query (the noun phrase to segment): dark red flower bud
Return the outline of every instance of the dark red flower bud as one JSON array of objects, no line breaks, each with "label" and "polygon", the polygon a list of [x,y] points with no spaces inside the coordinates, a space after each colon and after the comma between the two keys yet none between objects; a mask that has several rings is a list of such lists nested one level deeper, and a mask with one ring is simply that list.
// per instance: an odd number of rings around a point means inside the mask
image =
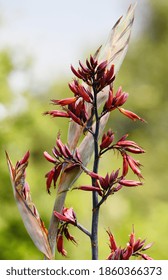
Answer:
[{"label": "dark red flower bud", "polygon": [[84,66],[80,60],[79,63],[79,64],[82,70],[85,74],[89,74],[90,73],[90,69]]},{"label": "dark red flower bud", "polygon": [[126,101],[128,97],[128,93],[122,92],[122,88],[120,86],[115,96],[115,107],[122,106]]},{"label": "dark red flower bud", "polygon": [[143,149],[139,147],[140,148],[130,147],[125,147],[125,151],[129,151],[128,152],[136,154],[145,153],[145,149],[144,151]]},{"label": "dark red flower bud", "polygon": [[66,250],[63,248],[63,235],[62,234],[58,234],[57,237],[57,248],[58,252],[62,254],[64,256],[68,255],[67,254]]},{"label": "dark red flower bud", "polygon": [[113,82],[115,78],[114,73],[114,65],[112,65],[108,71],[108,68],[105,74],[105,78],[107,86],[108,85]]},{"label": "dark red flower bud", "polygon": [[62,155],[61,154],[55,146],[52,150],[53,155],[57,158],[58,158]]},{"label": "dark red flower bud", "polygon": [[77,117],[69,108],[68,110],[68,114],[71,119],[75,122],[80,125],[83,125],[82,122],[79,117]]},{"label": "dark red flower bud", "polygon": [[58,137],[56,141],[56,144],[59,149],[60,152],[62,156],[66,157],[64,158],[68,157],[65,146],[62,142],[59,137]]},{"label": "dark red flower bud", "polygon": [[69,233],[68,228],[69,227],[65,227],[64,230],[64,234],[68,241],[70,240],[71,241],[75,244],[77,244],[77,242],[73,236]]},{"label": "dark red flower bud", "polygon": [[123,108],[118,108],[120,112],[126,116],[134,121],[139,120],[143,122],[145,122],[145,120],[140,117],[136,114],[130,111]]},{"label": "dark red flower bud", "polygon": [[100,188],[99,187],[89,186],[81,186],[77,188],[74,189],[77,189],[87,191],[95,191],[100,192]]},{"label": "dark red flower bud", "polygon": [[62,214],[56,211],[54,211],[54,215],[60,220],[65,222],[68,223],[75,225],[76,225],[76,216],[72,208],[63,208],[62,213]]},{"label": "dark red flower bud", "polygon": [[123,156],[123,167],[122,176],[125,177],[127,175],[128,171],[128,165],[129,167],[127,159],[127,155],[125,153],[121,156]]},{"label": "dark red flower bud", "polygon": [[112,252],[113,252],[117,249],[117,245],[113,235],[109,229],[108,231],[106,231],[109,236],[109,240],[110,242],[109,246]]},{"label": "dark red flower bud", "polygon": [[113,190],[113,192],[116,192],[120,190],[123,186],[119,184],[118,183],[117,188],[116,186]]},{"label": "dark red flower bud", "polygon": [[82,79],[82,75],[78,72],[80,71],[75,70],[75,69],[71,64],[71,70],[75,76],[76,76],[80,79]]},{"label": "dark red flower bud", "polygon": [[62,164],[59,164],[55,169],[53,180],[54,186],[55,188],[57,180],[61,172],[62,168]]},{"label": "dark red flower bud", "polygon": [[127,246],[127,247],[124,253],[123,254],[122,258],[123,260],[127,260],[132,256],[133,250],[132,246],[128,245]]},{"label": "dark red flower bud", "polygon": [[75,158],[80,162],[82,162],[78,149],[76,149],[75,154]]},{"label": "dark red flower bud", "polygon": [[127,187],[133,187],[137,186],[142,185],[142,182],[138,181],[130,180],[127,180],[123,179],[119,181],[120,184]]},{"label": "dark red flower bud", "polygon": [[113,142],[114,138],[114,133],[110,130],[106,133],[108,134],[105,133],[102,138],[102,143],[101,141],[100,148],[101,150],[106,148],[109,147],[112,142]]},{"label": "dark red flower bud", "polygon": [[65,151],[67,156],[71,158],[72,158],[72,154],[67,145],[64,145]]},{"label": "dark red flower bud", "polygon": [[23,158],[18,162],[19,164],[20,165],[21,165],[27,162],[29,158],[30,154],[30,153],[31,152],[27,151]]},{"label": "dark red flower bud", "polygon": [[97,73],[101,73],[104,72],[107,66],[107,61],[104,61],[98,65],[97,68]]},{"label": "dark red flower bud", "polygon": [[93,69],[94,68],[96,67],[98,63],[96,59],[92,56],[90,56],[90,63]]},{"label": "dark red flower bud", "polygon": [[65,106],[75,102],[77,98],[75,97],[71,97],[73,98],[67,98],[60,100],[53,100],[55,99],[51,100],[52,102],[53,103],[57,105]]},{"label": "dark red flower bud", "polygon": [[45,151],[43,154],[44,154],[44,156],[49,162],[56,163],[56,159],[55,159],[51,156],[48,154],[49,153]]},{"label": "dark red flower bud", "polygon": [[54,184],[55,187],[56,185],[56,183],[62,169],[62,164],[60,164],[56,166],[48,172],[45,176],[47,178],[46,183],[47,190],[50,195],[50,191],[52,180]]},{"label": "dark red flower bud", "polygon": [[55,170],[55,168],[54,167],[53,169],[44,176],[47,177],[46,184],[48,193],[50,194],[50,189],[52,181],[54,176]]},{"label": "dark red flower bud", "polygon": [[140,165],[139,161],[134,160],[131,156],[127,155],[126,154],[127,161],[129,165],[132,170],[139,178],[143,178],[143,177],[139,168],[138,168]]},{"label": "dark red flower bud", "polygon": [[80,95],[86,102],[90,103],[91,101],[90,96],[91,98],[91,94],[85,89],[86,88],[81,85],[79,85],[78,89],[79,93],[79,97]]},{"label": "dark red flower bud", "polygon": [[130,246],[133,247],[134,247],[135,241],[135,235],[133,231],[130,235],[129,242]]},{"label": "dark red flower bud", "polygon": [[42,114],[47,115],[47,114],[51,115],[53,117],[62,117],[69,118],[70,117],[68,113],[59,111],[57,110],[53,110],[51,111],[47,111]]},{"label": "dark red flower bud", "polygon": [[104,107],[103,111],[108,110],[106,111],[110,111],[112,109],[113,99],[113,89],[111,88],[110,87],[108,99],[105,104]]}]

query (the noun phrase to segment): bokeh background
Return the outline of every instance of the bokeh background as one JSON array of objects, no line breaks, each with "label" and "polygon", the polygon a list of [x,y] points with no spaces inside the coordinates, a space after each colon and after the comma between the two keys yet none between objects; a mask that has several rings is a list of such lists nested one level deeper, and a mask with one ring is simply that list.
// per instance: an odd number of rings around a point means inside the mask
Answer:
[{"label": "bokeh background", "polygon": [[[32,197],[43,220],[48,228],[54,201],[55,189],[51,190],[51,196],[46,193],[44,176],[51,166],[43,158],[43,150],[51,151],[58,131],[61,131],[62,139],[66,142],[68,124],[66,120],[52,119],[42,116],[43,112],[51,108],[50,99],[67,97],[69,93],[67,83],[73,79],[69,69],[70,64],[77,65],[79,59],[83,60],[107,39],[108,32],[119,16],[125,13],[131,1],[79,1],[73,0],[65,3],[61,1],[40,1],[0,0],[0,135],[0,259],[44,259],[34,246],[24,227],[14,200],[5,157],[5,149],[10,155],[13,162],[21,158],[27,150],[31,151],[30,161],[27,173],[27,179],[31,187]],[[167,147],[168,137],[168,77],[168,2],[164,0],[138,1],[133,32],[128,52],[115,83],[115,89],[120,85],[130,94],[126,107],[146,119],[147,124],[131,121],[116,113],[112,115],[108,125],[116,132],[118,137],[126,133],[146,150],[146,154],[138,157],[143,165],[143,175],[145,179],[143,187],[131,188],[125,188],[109,199],[102,207],[100,215],[100,259],[105,259],[109,253],[108,240],[106,229],[110,228],[116,238],[118,244],[125,246],[134,223],[136,237],[146,238],[148,242],[155,242],[148,254],[155,259],[168,259],[168,177],[167,166],[168,151]],[[67,208],[73,206],[79,220],[85,227],[90,228],[91,194],[75,191],[71,191],[68,196],[66,203]],[[90,259],[90,246],[88,238],[75,228],[71,228],[71,232],[79,242],[77,247],[66,241],[65,246],[68,252],[68,259]],[[102,175],[114,168],[119,162],[110,154],[102,159],[100,170]],[[75,186],[88,182],[86,177],[82,174]],[[56,254],[58,259],[62,259],[61,255]]]}]

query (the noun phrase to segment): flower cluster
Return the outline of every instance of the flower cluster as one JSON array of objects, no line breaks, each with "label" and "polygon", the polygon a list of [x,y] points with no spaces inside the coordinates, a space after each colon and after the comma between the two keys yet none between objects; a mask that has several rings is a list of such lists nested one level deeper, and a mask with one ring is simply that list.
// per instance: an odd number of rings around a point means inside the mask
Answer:
[{"label": "flower cluster", "polygon": [[65,236],[68,241],[70,240],[71,241],[75,244],[77,244],[76,240],[75,239],[69,232],[68,228],[68,224],[72,224],[72,225],[76,226],[77,222],[76,218],[76,214],[74,212],[72,208],[63,208],[62,213],[55,211],[54,212],[55,217],[57,217],[61,222],[60,226],[59,227],[56,240],[57,244],[57,248],[58,252],[65,256],[67,255],[67,251],[64,248],[64,241],[63,237]]},{"label": "flower cluster", "polygon": [[92,178],[96,179],[95,182],[94,186],[92,185],[83,185],[75,188],[73,189],[77,189],[85,191],[94,191],[98,193],[102,198],[96,207],[99,207],[107,198],[109,196],[115,193],[120,190],[123,186],[128,187],[134,187],[142,185],[142,182],[133,180],[128,180],[123,177],[124,176],[119,176],[119,169],[116,171],[112,171],[112,172],[109,176],[108,172],[105,177],[103,177],[98,174],[93,172],[87,171],[87,174],[91,176]]},{"label": "flower cluster", "polygon": [[70,89],[74,95],[74,97],[67,98],[59,100],[54,100],[56,99],[51,100],[53,105],[60,105],[64,111],[55,110],[47,111],[43,114],[47,115],[48,114],[54,117],[63,117],[72,119],[76,123],[81,126],[85,126],[89,118],[86,107],[86,103],[93,105],[93,99],[94,93],[98,93],[105,87],[113,82],[114,78],[114,65],[112,65],[109,70],[107,61],[101,62],[103,63],[98,64],[98,61],[91,56],[90,61],[86,59],[86,67],[79,61],[80,67],[77,71],[72,65],[71,68],[72,71],[78,79],[82,80],[87,84],[85,86],[79,83],[79,80],[75,79],[68,85]]},{"label": "flower cluster", "polygon": [[97,206],[99,206],[106,200],[108,196],[113,194],[121,189],[123,186],[128,187],[134,187],[142,185],[142,181],[129,180],[124,177],[127,175],[129,168],[137,175],[139,179],[143,179],[140,169],[141,165],[138,160],[136,160],[131,156],[127,153],[140,154],[146,152],[135,142],[127,139],[128,134],[125,135],[118,140],[115,144],[113,143],[114,139],[114,134],[110,128],[107,132],[103,134],[100,146],[100,151],[99,155],[102,155],[109,150],[113,149],[119,151],[122,157],[123,161],[123,166],[122,171],[120,176],[119,173],[120,170],[113,171],[109,176],[108,172],[105,177],[100,176],[99,174],[91,171],[86,170],[85,172],[90,176],[95,179],[95,183],[93,187],[93,185],[83,185],[76,188],[77,189],[85,191],[96,191],[102,198]]},{"label": "flower cluster", "polygon": [[128,93],[122,91],[122,89],[120,86],[119,88],[114,97],[114,94],[113,89],[110,85],[110,88],[108,98],[104,105],[103,109],[102,114],[103,115],[108,112],[110,112],[116,109],[118,109],[121,113],[134,121],[137,120],[141,120],[139,121],[145,122],[145,120],[140,117],[136,114],[131,111],[127,110],[123,108],[120,107],[127,101],[128,97]]},{"label": "flower cluster", "polygon": [[98,62],[94,57],[90,56],[90,60],[87,59],[86,61],[86,65],[83,65],[79,60],[80,69],[79,67],[77,71],[72,65],[71,68],[71,69],[74,74],[77,78],[81,79],[89,86],[94,87],[94,90],[97,92],[101,91],[102,89],[113,82],[115,78],[114,73],[114,65],[111,65],[109,69],[108,68],[108,62],[106,61],[104,61],[99,64],[98,63]]},{"label": "flower cluster", "polygon": [[108,133],[104,133],[102,137],[102,140],[100,146],[100,151],[101,151],[109,147],[112,143],[114,139],[114,134],[110,128],[107,132]]},{"label": "flower cluster", "polygon": [[128,134],[126,134],[112,147],[116,149],[121,153],[123,160],[123,170],[122,175],[123,177],[127,175],[129,166],[133,172],[139,177],[137,178],[143,178],[143,177],[140,170],[141,165],[138,160],[136,160],[129,155],[128,152],[132,153],[133,154],[141,154],[145,152],[136,142],[129,140],[127,140]]},{"label": "flower cluster", "polygon": [[56,140],[56,145],[52,150],[53,156],[52,156],[45,151],[44,153],[44,157],[50,162],[54,164],[54,167],[44,176],[47,178],[46,181],[46,185],[48,193],[50,193],[51,182],[52,183],[53,182],[55,188],[57,180],[60,174],[63,167],[66,168],[67,171],[75,167],[76,166],[80,165],[81,161],[79,153],[77,149],[76,149],[74,154],[73,155],[67,145],[64,145],[61,140],[59,134]]},{"label": "flower cluster", "polygon": [[108,111],[108,112],[113,110],[123,105],[126,101],[128,97],[128,93],[122,92],[122,88],[120,86],[119,88],[115,96],[114,97],[113,90],[114,89],[110,88],[109,93],[108,99],[107,100],[104,106],[103,111],[104,113],[104,111]]},{"label": "flower cluster", "polygon": [[132,257],[140,257],[141,259],[148,260],[152,260],[152,258],[145,254],[143,252],[150,248],[152,245],[152,243],[145,245],[145,240],[141,240],[139,237],[136,241],[134,231],[130,234],[129,241],[126,247],[122,249],[121,247],[118,247],[114,237],[110,230],[107,231],[109,238],[110,243],[109,245],[111,252],[107,258],[109,260],[128,260]]},{"label": "flower cluster", "polygon": [[[58,135],[56,145],[52,151],[54,157],[45,152],[44,153],[45,158],[55,166],[46,174],[46,181],[47,189],[49,193],[52,181],[56,186],[56,182],[62,170],[70,170],[76,166],[80,167],[86,174],[90,176],[92,181],[90,185],[83,185],[73,188],[91,192],[98,197],[96,204],[93,205],[93,212],[99,210],[100,206],[107,198],[120,190],[124,187],[134,187],[142,185],[141,179],[143,179],[140,169],[141,165],[139,161],[133,158],[130,154],[141,154],[145,152],[136,142],[127,139],[128,134],[121,137],[118,141],[114,143],[114,132],[110,129],[103,134],[100,144],[98,144],[100,123],[104,115],[117,109],[124,115],[135,121],[136,120],[144,121],[141,117],[130,111],[122,108],[128,98],[128,93],[124,92],[120,86],[115,95],[112,84],[115,78],[114,73],[114,65],[109,66],[106,60],[100,63],[94,57],[90,56],[90,60],[86,60],[86,66],[80,62],[77,70],[71,65],[71,69],[76,78],[68,85],[74,96],[60,100],[52,99],[52,104],[62,107],[62,111],[56,110],[45,112],[45,114],[49,114],[54,117],[62,117],[69,118],[75,123],[83,127],[83,132],[87,131],[92,134],[96,147],[94,147],[97,154],[95,158],[97,161],[94,166],[92,171],[88,170],[82,162],[79,154],[77,150],[72,153],[68,147],[62,143]],[[76,244],[74,237],[70,235],[68,228],[69,223],[76,226],[92,238],[90,233],[85,229],[81,225],[77,224],[76,216],[72,208],[63,208],[62,213],[54,211],[54,214],[60,222],[57,237],[57,250],[66,257],[67,253],[63,246],[64,236],[69,240]],[[111,244],[111,253],[108,259],[128,259],[132,256],[140,256],[145,259],[145,255],[140,252],[148,247],[144,247],[144,241],[134,240],[134,233],[131,233],[129,244],[126,248],[122,249],[116,245],[113,235],[108,231]],[[122,170],[119,169],[110,173],[106,173],[104,177],[98,174],[98,162],[103,154],[110,150],[118,151],[122,158]],[[99,96],[100,91],[103,95],[105,87],[107,97],[102,110],[98,110]],[[131,180],[125,179],[130,168],[139,180]],[[95,129],[89,124],[95,121]],[[81,79],[83,83],[79,83]]]},{"label": "flower cluster", "polygon": [[112,143],[114,139],[114,133],[110,130],[106,133],[104,133],[100,146],[100,156],[106,152],[111,149],[116,150],[118,150],[122,156],[123,160],[123,166],[122,177],[124,177],[127,175],[129,167],[131,168],[134,173],[139,177],[137,178],[143,178],[143,177],[140,170],[141,165],[139,161],[134,159],[134,158],[127,153],[137,154],[141,154],[145,152],[145,150],[140,147],[136,142],[129,140],[127,140],[128,134],[124,135],[121,139],[118,140],[116,144],[112,144]]}]

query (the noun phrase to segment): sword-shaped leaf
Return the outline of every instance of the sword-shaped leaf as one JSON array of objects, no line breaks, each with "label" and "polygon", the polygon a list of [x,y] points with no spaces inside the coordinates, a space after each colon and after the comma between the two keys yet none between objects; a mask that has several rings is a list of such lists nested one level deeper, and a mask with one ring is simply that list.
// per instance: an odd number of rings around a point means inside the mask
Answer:
[{"label": "sword-shaped leaf", "polygon": [[26,173],[26,169],[28,165],[29,152],[27,152],[23,158],[22,160],[18,161],[14,167],[7,153],[6,154],[12,186],[15,199],[20,213],[24,224],[27,231],[37,248],[49,259],[52,259],[52,255],[48,240],[48,234],[43,222],[40,217],[38,212],[31,198],[29,186],[27,182],[25,181]]},{"label": "sword-shaped leaf", "polygon": [[130,39],[131,32],[134,19],[134,15],[136,4],[132,5],[130,5],[130,6],[125,17],[120,17],[113,27],[109,35],[109,37],[106,43],[103,47],[101,47],[100,51],[98,54],[98,58],[99,62],[106,60],[108,61],[109,65],[114,64],[114,69],[115,75],[119,70],[121,65],[125,57],[128,48],[128,44]]}]

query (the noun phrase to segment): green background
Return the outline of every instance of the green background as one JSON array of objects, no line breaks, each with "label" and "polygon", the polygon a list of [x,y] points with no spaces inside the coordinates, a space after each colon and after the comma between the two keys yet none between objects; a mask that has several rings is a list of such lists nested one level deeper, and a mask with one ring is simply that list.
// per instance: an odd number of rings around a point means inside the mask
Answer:
[{"label": "green background", "polygon": [[[128,53],[115,82],[115,91],[121,84],[124,91],[129,92],[129,99],[124,107],[136,113],[145,119],[148,123],[133,122],[117,112],[113,113],[108,124],[116,134],[116,138],[128,132],[129,138],[135,141],[145,149],[146,153],[137,157],[143,165],[142,173],[145,179],[143,187],[125,188],[107,200],[102,207],[100,213],[100,223],[99,240],[100,244],[99,259],[104,259],[109,255],[108,238],[106,229],[110,228],[116,238],[118,244],[124,247],[128,241],[128,237],[134,224],[136,236],[154,243],[148,254],[155,259],[168,259],[168,185],[167,161],[168,155],[167,143],[168,139],[168,80],[167,76],[168,70],[168,3],[164,1],[150,1],[150,15],[148,23],[140,37],[131,41]],[[53,81],[53,85],[43,93],[35,94],[28,90],[22,93],[27,102],[27,107],[24,111],[0,120],[0,259],[43,259],[43,257],[34,246],[24,227],[14,200],[5,157],[6,149],[14,162],[21,158],[28,149],[31,154],[27,175],[27,179],[31,187],[32,198],[47,228],[48,227],[54,201],[55,189],[51,189],[51,195],[47,194],[45,187],[45,180],[44,176],[51,166],[43,157],[43,150],[51,151],[58,131],[61,131],[62,140],[66,143],[68,121],[58,119],[51,119],[42,115],[44,111],[52,108],[49,104],[49,100],[53,98],[59,99],[67,97],[70,92],[67,85],[71,78]],[[16,99],[8,83],[8,78],[13,71],[17,71],[20,66],[13,63],[13,54],[11,50],[0,50],[0,102],[6,104],[9,113]],[[91,194],[72,190],[67,197],[66,207],[73,207],[77,215],[79,222],[89,229],[91,213]],[[87,236],[83,235],[78,229],[71,227],[70,231],[79,243],[77,247],[67,241],[64,246],[68,252],[68,259],[90,259],[90,244]],[[111,153],[107,156],[102,158],[100,169],[100,174],[104,175],[107,171],[111,171],[121,163],[117,157]],[[90,184],[87,178],[83,174],[74,185]],[[27,64],[22,66],[25,70],[32,65]],[[61,255],[57,254],[57,259],[62,259]],[[86,50],[88,54],[91,52]]]}]

